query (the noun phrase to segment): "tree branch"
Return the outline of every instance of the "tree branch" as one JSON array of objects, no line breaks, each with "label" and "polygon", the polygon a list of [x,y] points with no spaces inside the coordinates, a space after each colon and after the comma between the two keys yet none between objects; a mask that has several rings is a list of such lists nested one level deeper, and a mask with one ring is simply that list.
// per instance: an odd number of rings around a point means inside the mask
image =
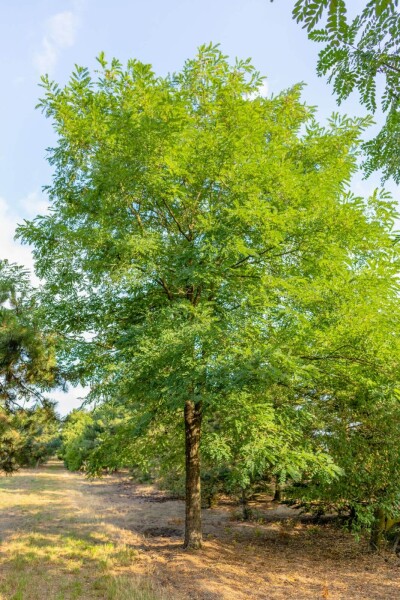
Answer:
[{"label": "tree branch", "polygon": [[156,281],[164,290],[169,300],[173,300],[173,296],[165,282],[161,277],[160,277],[156,279]]},{"label": "tree branch", "polygon": [[162,199],[163,202],[168,212],[172,218],[181,234],[182,234],[188,242],[192,241],[190,236],[187,235],[182,228],[180,224],[176,218],[172,210],[169,206],[165,199]]}]

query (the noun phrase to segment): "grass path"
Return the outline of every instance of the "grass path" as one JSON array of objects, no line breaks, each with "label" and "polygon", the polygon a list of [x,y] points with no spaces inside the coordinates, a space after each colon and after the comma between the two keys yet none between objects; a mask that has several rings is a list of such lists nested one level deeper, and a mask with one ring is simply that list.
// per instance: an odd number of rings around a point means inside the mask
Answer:
[{"label": "grass path", "polygon": [[[118,539],[118,532],[102,520],[96,505],[96,498],[87,492],[84,482],[80,476],[66,472],[59,463],[54,463],[37,470],[24,470],[11,477],[0,477],[0,600],[71,600],[75,599],[132,600],[157,600],[168,597],[156,590],[149,577],[143,577],[136,568],[137,562],[144,563],[139,555],[138,544],[132,545]],[[139,570],[143,573],[143,563]]]}]

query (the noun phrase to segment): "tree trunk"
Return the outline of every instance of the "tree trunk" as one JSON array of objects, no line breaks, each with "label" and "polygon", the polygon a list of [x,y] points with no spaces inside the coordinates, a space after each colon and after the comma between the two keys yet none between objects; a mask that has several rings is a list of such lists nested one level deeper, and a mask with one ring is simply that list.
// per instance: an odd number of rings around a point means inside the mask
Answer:
[{"label": "tree trunk", "polygon": [[242,506],[243,516],[243,520],[246,521],[250,520],[251,514],[251,510],[248,505],[248,499],[246,491],[243,487],[242,489],[241,502]]},{"label": "tree trunk", "polygon": [[202,542],[201,511],[201,493],[200,470],[200,446],[202,407],[200,402],[196,403],[188,400],[185,404],[184,414],[185,424],[185,433],[186,477],[186,510],[185,533],[184,548],[191,549],[196,549],[201,548]]},{"label": "tree trunk", "polygon": [[373,551],[375,551],[379,549],[382,543],[383,536],[385,529],[386,520],[384,511],[380,508],[376,508],[374,512],[374,522],[371,529],[370,546]]},{"label": "tree trunk", "polygon": [[353,527],[353,526],[357,521],[357,514],[356,510],[354,506],[350,506],[349,517],[348,524],[348,528],[350,532],[352,531]]},{"label": "tree trunk", "polygon": [[273,502],[281,502],[282,498],[282,492],[280,482],[278,478],[276,478],[275,483],[275,487],[273,499]]}]

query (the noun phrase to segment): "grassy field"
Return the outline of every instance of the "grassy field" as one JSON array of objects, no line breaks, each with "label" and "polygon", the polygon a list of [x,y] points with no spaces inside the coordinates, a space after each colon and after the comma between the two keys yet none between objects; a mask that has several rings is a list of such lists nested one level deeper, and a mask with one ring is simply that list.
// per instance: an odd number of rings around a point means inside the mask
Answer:
[{"label": "grassy field", "polygon": [[79,477],[66,473],[59,464],[53,464],[39,470],[25,470],[11,477],[1,477],[0,482],[0,507],[1,511],[0,526],[1,543],[0,550],[0,598],[10,600],[61,600],[84,599],[159,600],[167,598],[153,583],[150,578],[135,572],[135,564],[138,559],[138,551],[126,544],[113,541],[107,530],[107,525],[98,520],[97,511],[91,511],[90,501],[79,488]]},{"label": "grassy field", "polygon": [[67,472],[60,463],[54,462],[38,469],[22,470],[11,477],[0,476],[0,600],[288,600],[351,600],[384,600],[400,598],[400,559],[392,553],[369,554],[366,540],[358,542],[347,531],[330,525],[322,526],[300,520],[297,512],[286,506],[264,501],[252,506],[256,519],[251,522],[240,522],[236,505],[223,504],[203,512],[205,544],[202,552],[185,552],[182,548],[184,504],[149,485],[135,484],[122,474],[89,481],[81,474]]}]

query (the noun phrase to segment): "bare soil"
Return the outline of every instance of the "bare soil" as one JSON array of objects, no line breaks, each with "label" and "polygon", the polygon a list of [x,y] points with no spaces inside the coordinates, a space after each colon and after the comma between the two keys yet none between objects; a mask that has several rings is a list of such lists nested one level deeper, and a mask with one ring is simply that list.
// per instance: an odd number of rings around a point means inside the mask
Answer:
[{"label": "bare soil", "polygon": [[[203,551],[189,552],[182,550],[184,504],[151,486],[132,483],[125,475],[110,475],[98,480],[88,480],[81,474],[69,473],[60,465],[53,464],[36,470],[23,470],[13,476],[13,485],[8,492],[18,498],[18,509],[9,509],[1,502],[0,533],[3,543],[18,530],[20,535],[37,531],[53,534],[73,526],[75,535],[108,541],[116,548],[125,548],[125,560],[121,566],[117,561],[111,564],[113,577],[142,576],[151,577],[166,598],[188,600],[213,600],[344,599],[400,599],[400,559],[391,552],[369,553],[365,540],[357,541],[348,533],[332,525],[316,525],[310,522],[302,522],[296,510],[269,502],[264,502],[252,507],[260,514],[259,522],[242,522],[237,519],[238,507],[225,505],[203,511],[205,541]],[[34,521],[42,509],[31,493],[36,481],[45,481],[47,498],[55,494],[57,502],[49,510],[45,519]],[[82,590],[82,595],[64,596],[85,599],[89,597]],[[0,559],[0,583],[3,575]],[[7,600],[15,596],[2,595]],[[135,557],[127,561],[126,556]],[[31,598],[23,595],[17,598]]]}]

